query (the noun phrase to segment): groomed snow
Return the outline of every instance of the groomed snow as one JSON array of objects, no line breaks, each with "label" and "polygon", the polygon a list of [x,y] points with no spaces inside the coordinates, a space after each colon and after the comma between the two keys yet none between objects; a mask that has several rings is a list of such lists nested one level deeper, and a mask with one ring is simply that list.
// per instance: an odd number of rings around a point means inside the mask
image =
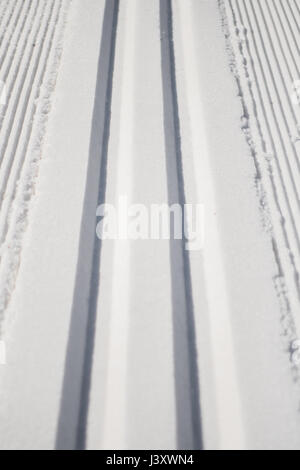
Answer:
[{"label": "groomed snow", "polygon": [[[0,449],[300,449],[299,384],[298,356],[299,320],[299,107],[293,98],[293,82],[299,78],[299,28],[300,6],[297,0],[88,0],[0,1],[0,84],[5,83],[7,103],[0,108],[0,341],[1,356],[0,361]],[[99,242],[96,235],[96,207],[102,202],[116,203],[123,194],[134,204],[179,203],[205,204],[205,245],[200,252],[186,252],[181,241],[156,240],[138,241],[118,240]]]}]

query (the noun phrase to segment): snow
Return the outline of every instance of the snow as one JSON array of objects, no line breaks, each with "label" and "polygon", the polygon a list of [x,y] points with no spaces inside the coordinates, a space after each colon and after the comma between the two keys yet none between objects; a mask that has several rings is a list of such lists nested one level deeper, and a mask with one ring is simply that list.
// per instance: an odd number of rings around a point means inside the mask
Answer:
[{"label": "snow", "polygon": [[[19,21],[15,20],[12,31],[5,30],[10,33],[8,42],[2,41],[6,45],[3,78],[8,85],[6,104],[2,119],[0,151],[1,155],[0,192],[2,197],[0,220],[1,265],[0,272],[0,333],[3,333],[5,314],[16,281],[22,248],[22,240],[27,224],[27,219],[31,198],[35,191],[35,184],[47,121],[51,106],[51,97],[55,82],[60,59],[63,25],[69,2],[59,3],[48,2],[46,8],[44,3],[32,2],[23,21],[22,16],[18,16]],[[14,4],[13,13],[19,10],[19,15],[24,6],[24,2],[9,2]],[[22,54],[19,59],[15,53],[17,45]],[[34,16],[38,10],[41,16]],[[44,22],[39,22],[42,17]]]},{"label": "snow", "polygon": [[[0,1],[0,434],[0,449],[291,449],[300,447],[299,389],[300,384],[299,249],[299,106],[296,98],[299,76],[299,3],[262,0],[121,0],[31,0]],[[202,250],[186,252],[182,240],[98,240],[96,209],[103,202],[115,204],[124,196],[132,204],[203,204],[205,211],[205,242]]]},{"label": "snow", "polygon": [[[24,235],[21,261],[14,295],[7,311],[8,327],[4,338],[7,352],[7,365],[0,369],[1,398],[0,413],[0,444],[1,448],[40,449],[51,449],[55,447],[63,377],[72,302],[79,241],[79,229],[81,220],[87,169],[89,143],[94,100],[104,3],[97,0],[87,10],[81,0],[73,0],[67,19],[62,59],[52,103],[38,176],[30,213],[30,222]],[[79,131],[73,135],[74,127]]]}]

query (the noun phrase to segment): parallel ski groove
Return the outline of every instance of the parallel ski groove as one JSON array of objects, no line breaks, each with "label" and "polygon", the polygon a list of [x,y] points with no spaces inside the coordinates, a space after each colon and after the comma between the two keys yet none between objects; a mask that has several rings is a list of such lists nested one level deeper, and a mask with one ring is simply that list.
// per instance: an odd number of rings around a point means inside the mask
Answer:
[{"label": "parallel ski groove", "polygon": [[287,3],[290,11],[293,18],[293,20],[298,31],[299,34],[300,32],[300,28],[295,16],[295,14],[290,2],[289,0]]},{"label": "parallel ski groove", "polygon": [[[272,52],[277,65],[278,70],[282,83],[283,89],[284,89],[287,100],[296,129],[298,123],[294,108],[291,99],[290,94],[287,88],[285,79],[283,75],[283,72],[274,47],[269,28],[267,24],[266,18],[264,12],[260,3],[258,3],[260,9],[264,24],[269,40]],[[288,123],[288,118],[283,108],[281,96],[280,98],[279,94],[278,89],[275,83],[273,72],[272,74],[272,78],[274,82],[274,85],[278,99],[288,135],[291,136],[292,134],[291,129]],[[295,149],[295,146],[292,142],[292,150],[295,157],[296,162],[298,170],[300,171],[300,165],[297,153]],[[254,12],[253,5],[252,0],[251,0],[251,5]],[[299,197],[297,192],[298,201],[299,203]],[[276,34],[278,33],[275,27]],[[266,4],[268,8],[268,4],[266,3]],[[270,13],[271,15],[271,11],[269,9]]]},{"label": "parallel ski groove", "polygon": [[[298,55],[300,55],[300,51],[297,39],[296,38],[294,30],[292,27],[291,22],[289,18],[285,8],[283,4],[282,0],[280,0],[280,2],[282,9],[283,12],[286,20],[289,26],[290,31],[292,35],[293,40],[298,53]],[[288,3],[288,0],[287,1]]]},{"label": "parallel ski groove", "polygon": [[[8,5],[10,4],[11,7],[11,1],[10,3],[9,0],[5,3],[4,10],[0,20],[0,24],[1,28],[0,27],[1,32],[0,39],[0,45],[2,44],[4,36],[5,36],[6,32],[8,26],[15,9],[17,2],[14,3],[12,8],[13,9],[9,10]],[[4,20],[4,19],[7,15],[8,17],[6,21],[5,23]]]},{"label": "parallel ski groove", "polygon": [[[299,211],[292,211],[291,202],[292,196],[288,188],[290,187],[289,181],[284,182],[281,181],[288,209],[291,216],[291,222],[298,248],[298,253],[300,252],[299,241]],[[283,210],[280,213],[282,225],[289,250],[291,263],[293,267],[296,286],[299,295],[300,291],[299,280],[299,267],[297,268],[296,263],[299,259],[299,255],[295,257],[295,253],[289,241],[289,229],[285,215],[287,211]],[[261,69],[263,73],[266,90],[270,103],[272,103],[272,98],[266,74],[263,70],[263,63],[259,53],[255,36],[253,23],[251,21],[248,9],[245,0],[243,0],[243,3],[253,40],[253,42]],[[273,115],[272,117],[276,123],[277,134],[281,140],[284,159],[287,164],[293,185],[295,188],[295,179],[292,173],[290,162],[291,160],[291,155],[287,151],[283,138],[283,132],[278,122],[278,119],[273,105],[271,106]],[[272,82],[275,81],[272,67],[270,62],[265,44],[263,42],[263,37],[260,30],[257,16],[251,0],[251,7],[253,12],[253,16],[256,20],[258,25],[257,27],[259,36],[267,63]],[[286,140],[291,141],[290,136],[290,130],[286,120],[285,114],[281,103],[280,104],[280,108],[284,117],[287,134]],[[277,154],[276,162],[278,170],[281,172],[278,154],[275,145],[273,145],[273,151],[276,156]],[[281,98],[275,82],[274,84],[277,98],[279,102],[281,102]],[[272,142],[274,142],[274,136],[271,130]],[[267,119],[267,125],[269,128],[268,117]],[[256,84],[260,88],[259,81]],[[295,173],[296,177],[299,173]],[[278,189],[274,185],[274,189]],[[261,6],[258,1],[259,7]],[[273,54],[274,50],[272,46]]]},{"label": "parallel ski groove", "polygon": [[[13,26],[11,29],[9,38],[5,43],[4,45],[3,42],[0,46],[0,70],[1,68],[6,55],[6,52],[9,48],[12,40],[15,34],[15,32],[18,28],[19,22],[23,15],[22,25],[19,31],[19,35],[21,34],[22,30],[27,18],[27,16],[32,4],[32,2],[27,4],[27,6],[26,13],[21,16],[25,3],[23,2]],[[2,53],[2,46],[3,44],[3,48],[4,50]],[[16,44],[18,41],[17,39]],[[5,45],[5,50],[4,48]]]},{"label": "parallel ski groove", "polygon": [[300,9],[297,3],[297,0],[293,0],[293,2],[300,16]]},{"label": "parallel ski groove", "polygon": [[[1,113],[0,120],[0,310],[0,331],[2,335],[6,311],[16,280],[21,252],[21,244],[22,235],[26,228],[26,224],[29,202],[34,191],[34,181],[37,173],[32,169],[37,167],[38,155],[42,148],[43,138],[50,103],[48,101],[54,86],[60,55],[62,34],[70,1],[54,0],[45,1],[33,0],[29,2],[8,0],[6,10],[1,18],[0,31],[2,42],[0,46],[0,77],[6,84],[7,102]],[[20,206],[23,214],[20,219]]]},{"label": "parallel ski groove", "polygon": [[[287,166],[288,172],[294,182],[293,186],[295,189],[295,182],[293,177],[289,160],[281,129],[274,106],[271,93],[262,59],[259,53],[257,42],[252,25],[248,9],[244,1],[244,5],[245,11],[249,24],[253,41],[253,43],[258,61],[260,70],[263,77],[263,81],[266,93],[268,97],[269,103],[271,110],[270,118],[275,124],[277,133],[284,157],[284,162]],[[285,199],[297,242],[298,249],[300,252],[300,245],[299,232],[296,225],[296,217],[293,213],[287,189],[288,185],[284,176],[285,173],[282,168],[282,164],[279,158],[275,143],[275,139],[270,128],[269,119],[266,114],[265,118],[267,127],[268,127],[272,142],[272,150],[276,159],[276,163],[280,178]],[[262,102],[263,102],[263,93],[260,87],[260,83],[256,75],[256,85],[259,91]],[[252,56],[252,64],[256,63],[255,62]],[[269,68],[271,68],[270,61],[269,63]],[[271,70],[271,77],[272,75],[272,68]],[[298,192],[296,188],[296,195]]]},{"label": "parallel ski groove", "polygon": [[[6,113],[1,128],[1,134],[6,136],[4,141],[0,147],[0,169],[1,166],[5,150],[7,146],[9,137],[15,117],[19,101],[21,96],[31,59],[32,46],[28,45],[30,39],[32,40],[32,44],[34,44],[42,26],[42,19],[45,13],[43,9],[38,18],[39,24],[38,30],[34,31],[31,29],[34,23],[36,14],[38,10],[35,10],[31,19],[30,30],[25,33],[25,39],[22,47],[17,55],[14,55],[5,72],[4,77],[4,81],[6,82],[8,90],[8,99]],[[37,2],[35,7],[39,8],[39,3]],[[16,61],[17,63],[16,67],[14,67]]]},{"label": "parallel ski groove", "polygon": [[[277,100],[277,105],[279,106],[281,113],[278,117],[283,120],[287,135],[290,136],[291,134],[290,128],[288,122],[288,118],[284,109],[282,101],[282,96],[279,91],[279,85],[275,77],[275,71],[271,64],[271,59],[266,47],[256,9],[254,8],[252,0],[250,0],[251,9],[255,20],[257,29],[267,66],[267,70],[271,77],[271,83],[273,86]],[[290,179],[296,195],[298,207],[300,207],[299,194],[294,175],[291,161],[288,156],[286,145],[284,141],[282,128],[278,125],[278,134],[280,137],[281,143],[285,157]],[[283,87],[290,109],[291,105],[290,99],[282,73],[281,68],[276,55],[269,30],[265,20],[264,14],[259,2],[258,4],[268,37],[271,49],[276,62]],[[296,152],[294,146],[291,141],[291,139],[288,139],[295,157],[296,161],[298,161]]]},{"label": "parallel ski groove", "polygon": [[[35,86],[31,88],[26,98],[27,99],[24,105],[24,110],[28,116],[24,115],[23,122],[27,122],[27,126],[25,128],[26,136],[23,148],[20,152],[20,161],[12,176],[11,175],[12,165],[18,162],[18,159],[16,159],[16,154],[21,136],[21,132],[18,136],[14,143],[14,151],[12,153],[15,157],[10,159],[4,175],[0,175],[0,185],[1,189],[0,194],[0,245],[3,243],[7,234],[8,226],[8,213],[15,196],[17,186],[17,182],[20,177],[29,143],[30,139],[35,111],[35,101],[38,97],[40,86],[41,86],[45,75],[48,59],[52,48],[55,31],[55,27],[53,27],[48,38],[48,45],[45,49],[45,41],[43,40],[39,52],[31,80],[32,83],[35,82]],[[55,17],[54,23],[56,26],[62,7],[62,0],[60,0],[57,4],[59,5]],[[42,65],[42,69],[37,79],[36,77],[41,57],[43,52],[46,52]],[[1,195],[6,191],[5,205],[2,208],[2,200]],[[48,21],[44,39],[46,39],[49,29],[50,21]],[[7,191],[7,183],[10,177],[10,186]],[[32,103],[30,108],[30,102]]]},{"label": "parallel ski groove", "polygon": [[[245,77],[240,77],[241,93],[247,93],[242,97],[255,119],[255,127],[259,135],[261,148],[254,142],[259,175],[262,169],[262,183],[272,215],[272,245],[278,268],[278,278],[282,279],[286,287],[281,287],[280,295],[285,297],[285,310],[295,313],[299,307],[300,293],[300,239],[299,200],[300,179],[299,149],[295,136],[299,135],[299,110],[292,102],[292,85],[294,80],[299,79],[299,50],[296,37],[299,31],[294,10],[289,2],[284,6],[281,0],[273,0],[271,5],[265,0],[259,1],[229,0],[228,15],[232,18],[238,43],[233,38],[233,47],[241,56]],[[290,317],[290,340],[296,333],[296,324],[299,328],[299,318]],[[269,159],[268,155],[273,155],[273,162]],[[300,11],[296,1],[294,6]],[[253,123],[251,127],[255,131]]]},{"label": "parallel ski groove", "polygon": [[280,22],[282,32],[285,38],[286,44],[293,62],[298,75],[299,76],[300,75],[299,62],[296,58],[294,53],[293,52],[290,42],[287,35],[287,32],[282,19],[279,12],[276,4],[274,0],[273,1],[273,5],[276,12],[277,17],[279,22]]}]

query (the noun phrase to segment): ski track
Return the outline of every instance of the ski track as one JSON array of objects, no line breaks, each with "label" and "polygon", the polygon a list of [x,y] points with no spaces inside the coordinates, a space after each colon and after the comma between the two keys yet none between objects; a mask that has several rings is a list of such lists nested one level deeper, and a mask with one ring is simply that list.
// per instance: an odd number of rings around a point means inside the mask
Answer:
[{"label": "ski track", "polygon": [[[275,287],[281,304],[282,314],[281,321],[285,349],[290,352],[291,343],[300,335],[300,317],[299,313],[300,291],[300,219],[299,215],[300,167],[300,107],[293,102],[293,83],[300,79],[299,66],[300,62],[299,37],[300,6],[298,0],[248,0],[220,0],[219,3],[231,58],[231,67],[236,79],[243,110],[242,122],[241,126],[249,144],[256,168],[256,186],[260,202],[260,206],[265,227],[269,233],[278,270],[274,278]],[[299,380],[299,371],[296,365],[292,365],[295,380]]]},{"label": "ski track", "polygon": [[[102,35],[86,189],[71,320],[64,369],[61,401],[59,408],[56,448],[76,448],[109,447],[117,442],[123,449],[132,441],[142,446],[147,442],[151,431],[153,442],[161,435],[167,445],[180,448],[205,448],[205,415],[201,394],[206,376],[201,368],[209,353],[199,360],[198,346],[203,339],[198,313],[210,312],[211,336],[215,335],[212,354],[216,380],[220,443],[228,449],[233,439],[241,449],[246,445],[240,402],[238,369],[235,365],[230,320],[230,302],[217,223],[213,225],[216,235],[209,247],[218,260],[215,269],[208,269],[204,259],[200,261],[185,252],[182,242],[163,246],[151,258],[129,243],[115,243],[113,248],[97,239],[94,226],[96,206],[125,194],[131,199],[137,195],[146,201],[154,199],[159,186],[162,200],[183,205],[192,193],[190,167],[209,176],[204,194],[209,196],[209,207],[216,208],[212,165],[204,131],[201,89],[198,80],[192,2],[183,8],[184,1],[163,0],[148,3],[146,11],[139,0],[106,0]],[[300,179],[300,107],[293,101],[293,83],[300,79],[299,42],[300,0],[215,0],[219,4],[231,67],[236,81],[242,111],[240,127],[248,143],[255,170],[254,178],[263,227],[268,234],[274,257],[274,287],[280,304],[283,347],[290,357],[292,342],[300,337]],[[63,34],[71,0],[0,0],[0,80],[6,84],[7,102],[0,110],[0,339],[5,335],[10,318],[8,307],[17,280],[24,238],[37,179],[54,88],[63,47]],[[207,276],[208,308],[201,303],[192,279],[199,266]],[[144,128],[151,129],[155,137],[152,142],[139,140]],[[294,380],[300,384],[300,367],[290,362]],[[131,296],[137,285],[148,292],[142,299]],[[161,280],[161,292],[147,286],[154,277]],[[188,140],[191,134],[194,161],[190,164]],[[153,389],[149,395],[145,392],[150,376]],[[161,407],[156,417],[152,412],[158,402]],[[217,285],[214,273],[220,270],[221,274]],[[154,155],[151,165],[148,153],[150,147]],[[229,422],[234,430],[228,438]],[[198,185],[195,196],[203,195]],[[141,326],[146,324],[148,330],[141,333]],[[149,354],[149,344],[157,349]],[[140,181],[133,177],[138,172]]]},{"label": "ski track", "polygon": [[53,0],[47,1],[33,0],[29,2],[9,0],[0,4],[0,79],[6,84],[7,96],[6,105],[0,109],[0,335],[2,335],[6,309],[15,286],[22,250],[22,240],[27,225],[30,202],[35,192],[36,181],[48,116],[51,108],[51,96],[54,89],[62,48],[63,32],[67,14],[71,0]]}]

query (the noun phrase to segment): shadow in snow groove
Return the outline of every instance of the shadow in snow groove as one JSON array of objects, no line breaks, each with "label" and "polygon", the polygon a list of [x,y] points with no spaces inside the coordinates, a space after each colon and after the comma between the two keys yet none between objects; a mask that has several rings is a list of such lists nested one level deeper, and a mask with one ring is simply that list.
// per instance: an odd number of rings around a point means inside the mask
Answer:
[{"label": "shadow in snow groove", "polygon": [[[195,333],[195,324],[189,254],[185,249],[185,239],[181,240],[171,240],[170,251],[171,263],[174,342],[175,376],[177,419],[177,441],[178,449],[203,449],[199,391],[197,355]],[[173,34],[173,17],[171,0],[160,0],[160,17],[163,89],[164,111],[165,144],[168,185],[169,204],[180,204],[182,208],[185,203],[185,195],[182,159],[179,112],[178,105]]]},{"label": "shadow in snow groove", "polygon": [[86,442],[87,423],[94,347],[94,343],[99,282],[99,271],[101,255],[101,242],[96,235],[96,207],[105,202],[108,147],[110,130],[112,90],[119,6],[119,0],[106,0],[100,55],[99,60],[96,92],[90,146],[89,164],[83,213],[77,269],[67,353],[56,442],[56,449],[85,449]]}]

